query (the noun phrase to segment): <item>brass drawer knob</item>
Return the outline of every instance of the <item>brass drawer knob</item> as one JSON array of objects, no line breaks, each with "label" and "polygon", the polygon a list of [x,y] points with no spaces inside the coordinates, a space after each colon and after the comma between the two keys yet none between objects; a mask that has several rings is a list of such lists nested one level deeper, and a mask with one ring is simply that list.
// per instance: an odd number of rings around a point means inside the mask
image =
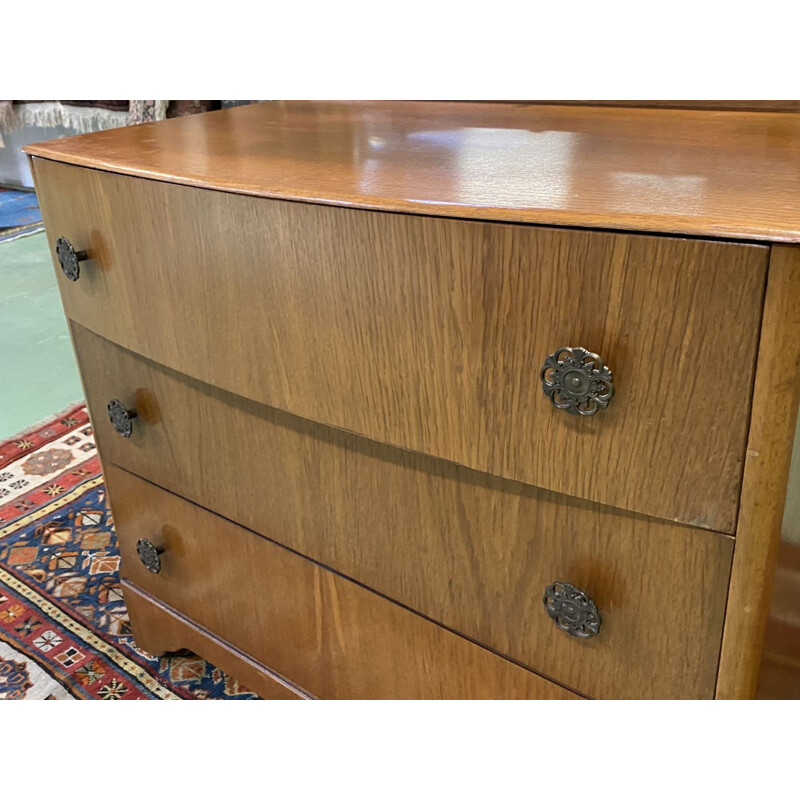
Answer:
[{"label": "brass drawer knob", "polygon": [[88,258],[88,254],[86,250],[77,251],[66,237],[58,237],[56,244],[56,255],[62,269],[67,278],[72,281],[77,281],[80,276],[80,262]]},{"label": "brass drawer knob", "polygon": [[117,399],[112,399],[108,404],[107,410],[110,421],[117,432],[123,437],[128,438],[131,436],[133,428],[132,420],[138,416],[136,409],[127,409],[121,401]]},{"label": "brass drawer knob", "polygon": [[542,385],[544,393],[551,401],[556,408],[563,409],[571,414],[589,416],[607,407],[614,394],[613,378],[611,371],[597,354],[580,347],[563,347],[547,357],[541,372]]},{"label": "brass drawer knob", "polygon": [[137,553],[142,564],[152,573],[156,574],[160,572],[162,566],[160,556],[164,552],[164,548],[160,546],[156,546],[147,539],[139,539],[137,543]]},{"label": "brass drawer knob", "polygon": [[554,621],[559,629],[566,631],[570,636],[585,639],[598,635],[601,624],[601,619],[596,605],[586,593],[572,585],[564,582],[556,582],[546,588],[543,600],[547,613]]}]

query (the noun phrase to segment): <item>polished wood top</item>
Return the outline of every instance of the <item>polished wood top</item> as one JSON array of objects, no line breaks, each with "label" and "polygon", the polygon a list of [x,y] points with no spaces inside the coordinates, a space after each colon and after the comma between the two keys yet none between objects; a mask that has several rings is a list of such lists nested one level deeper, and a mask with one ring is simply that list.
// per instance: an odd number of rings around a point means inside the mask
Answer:
[{"label": "polished wood top", "polygon": [[252,195],[428,215],[758,240],[800,242],[800,115],[789,113],[586,107],[499,103],[413,102],[294,102],[278,101],[56,140],[24,148],[29,155],[125,174]]}]

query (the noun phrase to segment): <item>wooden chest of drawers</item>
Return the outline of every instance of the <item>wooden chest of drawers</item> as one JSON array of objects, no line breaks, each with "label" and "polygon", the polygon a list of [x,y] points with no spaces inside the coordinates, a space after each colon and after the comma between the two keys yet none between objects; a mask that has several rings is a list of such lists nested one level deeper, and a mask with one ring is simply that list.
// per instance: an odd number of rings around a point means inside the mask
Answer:
[{"label": "wooden chest of drawers", "polygon": [[[138,642],[153,653],[190,646],[268,697],[744,698],[753,692],[797,414],[800,317],[800,217],[800,193],[781,168],[800,152],[800,126],[790,115],[435,104],[338,104],[272,103],[28,147],[119,533],[126,598]],[[751,175],[734,174],[741,152],[750,153]],[[723,155],[707,155],[714,139]]]}]

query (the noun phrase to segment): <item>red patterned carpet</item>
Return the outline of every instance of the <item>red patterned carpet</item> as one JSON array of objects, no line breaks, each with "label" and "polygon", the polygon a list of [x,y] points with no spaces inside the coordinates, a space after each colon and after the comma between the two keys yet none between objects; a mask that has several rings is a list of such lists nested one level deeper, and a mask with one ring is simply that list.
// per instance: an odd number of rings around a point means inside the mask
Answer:
[{"label": "red patterned carpet", "polygon": [[188,652],[153,659],[134,645],[118,580],[119,555],[91,427],[84,405],[80,405],[31,430],[0,443],[0,699],[258,699],[253,694],[206,661]]}]

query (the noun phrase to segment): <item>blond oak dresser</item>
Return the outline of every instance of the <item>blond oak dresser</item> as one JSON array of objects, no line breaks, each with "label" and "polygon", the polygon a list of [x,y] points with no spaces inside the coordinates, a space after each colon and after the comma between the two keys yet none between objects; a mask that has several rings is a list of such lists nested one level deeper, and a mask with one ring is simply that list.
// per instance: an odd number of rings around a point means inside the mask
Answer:
[{"label": "blond oak dresser", "polygon": [[294,103],[274,102],[28,146],[62,297],[100,450],[123,559],[124,590],[137,643],[152,654],[190,647],[268,698],[744,698],[754,694],[786,494],[800,389],[800,127],[797,114],[459,103]]}]

